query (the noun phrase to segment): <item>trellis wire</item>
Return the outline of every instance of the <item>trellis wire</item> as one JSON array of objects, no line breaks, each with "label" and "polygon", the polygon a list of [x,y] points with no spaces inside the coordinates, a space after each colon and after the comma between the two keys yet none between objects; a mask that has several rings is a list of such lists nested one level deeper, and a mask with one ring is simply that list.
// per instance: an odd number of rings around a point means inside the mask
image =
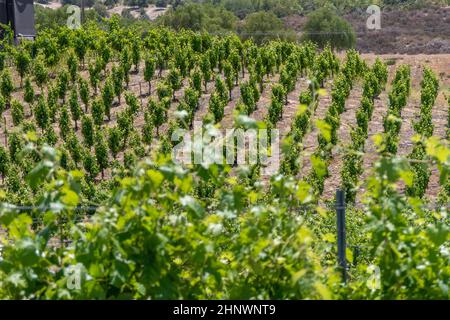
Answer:
[{"label": "trellis wire", "polygon": [[[45,212],[54,210],[65,211],[80,212],[91,213],[85,216],[91,216],[98,211],[106,210],[106,207],[102,206],[88,206],[82,207],[82,206],[70,208],[69,207],[61,208],[54,208],[50,206],[29,206],[11,205],[6,203],[0,204],[0,211],[4,210],[8,211],[29,212]],[[325,208],[329,210],[332,210],[336,208],[336,204],[331,200],[328,202],[322,202],[306,204],[299,204],[289,208],[292,210],[314,210],[318,208]],[[429,210],[441,210],[445,208],[450,210],[450,204],[446,205],[434,204],[423,204],[418,206],[419,208]],[[345,203],[345,209],[362,210],[369,210],[369,205],[361,203]],[[37,222],[43,220],[41,219],[35,218],[32,220]],[[407,207],[404,209],[414,209]],[[79,220],[83,220],[83,216]]]},{"label": "trellis wire", "polygon": [[[356,267],[357,263],[357,259],[362,249],[372,249],[374,246],[366,245],[354,245],[347,243],[346,236],[346,208],[364,209],[368,206],[359,204],[349,204],[345,202],[345,193],[341,190],[336,190],[336,203],[329,202],[313,204],[301,204],[292,209],[315,209],[318,207],[326,207],[330,210],[334,209],[336,211],[337,253],[337,262],[342,273],[343,281],[346,282],[348,278],[348,271],[350,266]],[[13,210],[26,212],[35,211],[47,211],[55,208],[48,206],[32,206],[0,205],[0,213],[2,210]],[[98,206],[79,206],[71,208],[62,208],[61,210],[80,212],[93,213],[104,207]],[[56,235],[48,241],[50,246],[56,246],[58,242],[60,247],[66,247],[72,244],[73,240],[61,238]],[[79,223],[90,222],[92,216],[85,216],[72,219],[63,216],[63,220]],[[346,248],[351,248],[354,255],[354,260],[350,265],[347,263],[346,252]],[[420,207],[436,208],[441,208],[444,206],[430,206],[430,204],[425,204]],[[35,224],[42,222],[43,218],[32,218]],[[0,246],[0,253],[2,248]]]}]

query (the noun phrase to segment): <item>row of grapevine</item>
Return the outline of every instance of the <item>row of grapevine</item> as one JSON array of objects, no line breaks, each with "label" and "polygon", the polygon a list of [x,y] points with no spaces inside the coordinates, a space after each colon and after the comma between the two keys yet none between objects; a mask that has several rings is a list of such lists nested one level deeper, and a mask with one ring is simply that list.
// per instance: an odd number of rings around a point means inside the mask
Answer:
[{"label": "row of grapevine", "polygon": [[[328,45],[317,57],[314,65],[314,69],[313,73],[316,80],[320,85],[321,88],[324,88],[324,85],[327,78],[333,77],[338,74],[340,65],[339,60]],[[345,76],[351,76],[350,74]]]},{"label": "row of grapevine", "polygon": [[313,59],[315,48],[312,44],[306,44],[299,48],[296,47],[290,48],[290,54],[285,65],[280,72],[280,76],[279,83],[273,86],[272,89],[271,102],[268,108],[268,123],[269,127],[274,126],[283,116],[283,108],[288,102],[287,98],[289,93],[294,90],[298,76],[313,66],[316,66],[317,61]]},{"label": "row of grapevine", "polygon": [[293,120],[290,131],[284,142],[284,156],[281,165],[281,172],[288,175],[296,175],[300,169],[300,157],[302,150],[302,143],[304,136],[311,130],[311,119],[316,110],[318,103],[318,99],[317,88],[314,87],[315,82],[311,81],[307,90],[301,93],[299,97],[299,103],[300,101],[299,109]]},{"label": "row of grapevine", "polygon": [[368,136],[368,132],[369,124],[371,120],[374,108],[374,101],[384,89],[387,81],[388,75],[387,66],[377,58],[371,70],[368,70],[364,78],[363,91],[360,106],[356,113],[357,126],[351,130],[350,134],[351,138],[351,142],[347,147],[343,159],[343,164],[341,174],[342,187],[346,195],[346,201],[350,203],[355,202],[358,182],[358,177],[362,174],[363,170],[362,165],[365,142]]},{"label": "row of grapevine", "polygon": [[328,177],[328,167],[332,159],[332,149],[338,142],[337,131],[340,125],[340,116],[345,110],[345,102],[348,97],[353,86],[357,79],[362,76],[367,67],[360,57],[357,52],[350,49],[347,53],[346,61],[341,71],[337,76],[331,93],[332,101],[323,120],[318,120],[316,124],[319,130],[318,139],[318,148],[311,157],[313,169],[307,177],[308,182],[312,185],[318,195],[323,193],[325,179]]},{"label": "row of grapevine", "polygon": [[311,116],[315,113],[318,103],[318,96],[319,86],[324,86],[324,81],[329,77],[333,77],[339,70],[339,62],[337,58],[328,46],[314,59],[314,63],[310,68],[312,72],[312,80],[309,80],[308,89],[300,94],[299,99],[300,104],[299,109],[292,123],[290,131],[284,143],[284,156],[281,165],[281,170],[284,174],[295,175],[299,173],[302,148],[303,148],[302,141],[304,137],[311,127]]},{"label": "row of grapevine", "polygon": [[392,88],[389,94],[389,102],[387,115],[385,116],[383,124],[384,128],[384,147],[383,154],[391,154],[396,155],[399,141],[399,134],[402,122],[401,116],[401,112],[407,102],[407,99],[410,93],[411,88],[410,67],[406,65],[401,65],[396,72],[395,77],[392,83]]},{"label": "row of grapevine", "polygon": [[416,142],[409,156],[409,158],[417,161],[411,163],[413,175],[413,183],[405,189],[409,196],[423,197],[427,189],[431,171],[429,164],[426,162],[430,160],[426,153],[425,146],[422,140],[424,138],[429,138],[432,136],[434,128],[432,121],[432,111],[439,89],[439,83],[437,78],[431,69],[425,68],[423,72],[423,78],[421,84],[421,100],[419,120],[413,125],[415,131],[422,139]]}]

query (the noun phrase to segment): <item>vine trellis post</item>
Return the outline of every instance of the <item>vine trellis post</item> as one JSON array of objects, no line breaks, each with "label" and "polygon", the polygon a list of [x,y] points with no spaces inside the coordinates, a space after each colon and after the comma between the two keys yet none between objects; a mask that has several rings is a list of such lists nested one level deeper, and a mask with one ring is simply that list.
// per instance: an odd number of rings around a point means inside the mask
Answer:
[{"label": "vine trellis post", "polygon": [[337,224],[337,243],[338,263],[340,268],[342,272],[343,281],[346,282],[347,280],[347,272],[346,249],[346,229],[345,206],[345,192],[342,190],[336,190],[336,202]]}]

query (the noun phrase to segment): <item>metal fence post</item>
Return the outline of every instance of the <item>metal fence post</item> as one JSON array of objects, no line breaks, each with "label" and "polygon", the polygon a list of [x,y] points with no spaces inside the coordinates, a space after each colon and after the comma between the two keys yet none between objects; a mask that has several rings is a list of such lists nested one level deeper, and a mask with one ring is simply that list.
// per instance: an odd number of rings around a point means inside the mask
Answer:
[{"label": "metal fence post", "polygon": [[81,0],[80,4],[81,8],[81,24],[84,24],[85,20],[85,0]]},{"label": "metal fence post", "polygon": [[4,117],[4,135],[5,147],[8,148],[8,131],[7,126],[6,117]]},{"label": "metal fence post", "polygon": [[144,107],[142,95],[142,86],[140,81],[139,84],[139,95],[141,107],[141,112],[144,108]]},{"label": "metal fence post", "polygon": [[336,201],[337,223],[337,230],[338,262],[340,269],[341,267],[343,277],[343,281],[346,282],[347,278],[347,272],[346,249],[346,231],[345,208],[345,193],[341,190],[336,190]]}]

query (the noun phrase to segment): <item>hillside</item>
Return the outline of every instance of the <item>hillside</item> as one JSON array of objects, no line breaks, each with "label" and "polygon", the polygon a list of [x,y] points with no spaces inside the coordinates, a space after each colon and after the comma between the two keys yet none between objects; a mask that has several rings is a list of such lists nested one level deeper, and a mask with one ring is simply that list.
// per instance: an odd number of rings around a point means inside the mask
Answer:
[{"label": "hillside", "polygon": [[[427,54],[450,53],[450,7],[441,8],[437,7],[424,8],[426,9],[397,10],[393,9],[389,10],[382,10],[381,15],[381,30],[375,30],[371,31],[366,29],[366,20],[368,15],[360,11],[356,11],[344,16],[351,24],[356,32],[357,36],[356,49],[364,53],[387,54]],[[300,33],[307,18],[304,16],[294,16],[284,18],[285,24]]]}]

